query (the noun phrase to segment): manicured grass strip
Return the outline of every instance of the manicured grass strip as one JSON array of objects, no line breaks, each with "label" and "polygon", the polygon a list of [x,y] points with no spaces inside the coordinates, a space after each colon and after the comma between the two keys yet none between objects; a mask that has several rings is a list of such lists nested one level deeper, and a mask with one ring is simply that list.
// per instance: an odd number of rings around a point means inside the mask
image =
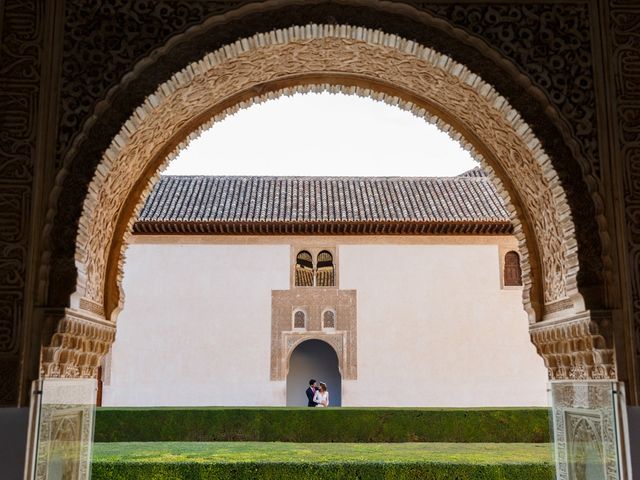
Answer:
[{"label": "manicured grass strip", "polygon": [[95,443],[92,480],[205,479],[286,479],[312,478],[320,480],[356,479],[363,480],[395,479],[476,480],[502,479],[553,480],[554,474],[550,444],[464,444],[436,443],[368,444],[324,444],[264,442],[167,442],[153,443]]},{"label": "manicured grass strip", "polygon": [[551,444],[492,443],[321,443],[255,442],[129,442],[125,443],[96,443],[94,449],[94,461],[172,462],[184,462],[188,461],[225,463],[254,462],[278,462],[317,463],[341,461],[371,462],[384,461],[405,462],[409,461],[483,464],[552,463]]},{"label": "manicured grass strip", "polygon": [[543,408],[461,409],[407,408],[390,409],[370,408],[337,408],[333,409],[291,408],[234,408],[211,407],[207,408],[98,408],[96,416],[95,440],[99,442],[208,441],[273,441],[294,442],[315,441],[320,443],[333,442],[397,442],[544,443],[550,440],[548,410]]},{"label": "manicured grass strip", "polygon": [[555,480],[555,473],[552,467],[539,465],[466,465],[409,463],[393,464],[324,464],[320,465],[304,464],[200,464],[196,463],[182,464],[112,464],[100,463],[93,466],[91,480],[286,480],[312,479],[317,480],[499,480]]}]

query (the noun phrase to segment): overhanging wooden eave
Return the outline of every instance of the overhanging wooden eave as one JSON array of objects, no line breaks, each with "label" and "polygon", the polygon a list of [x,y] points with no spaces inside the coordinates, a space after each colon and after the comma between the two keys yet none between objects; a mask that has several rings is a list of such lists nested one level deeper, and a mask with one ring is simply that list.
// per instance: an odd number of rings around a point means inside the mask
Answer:
[{"label": "overhanging wooden eave", "polygon": [[507,221],[333,221],[206,221],[202,222],[188,221],[139,221],[134,224],[133,233],[139,235],[267,235],[504,235],[513,233],[513,225]]}]

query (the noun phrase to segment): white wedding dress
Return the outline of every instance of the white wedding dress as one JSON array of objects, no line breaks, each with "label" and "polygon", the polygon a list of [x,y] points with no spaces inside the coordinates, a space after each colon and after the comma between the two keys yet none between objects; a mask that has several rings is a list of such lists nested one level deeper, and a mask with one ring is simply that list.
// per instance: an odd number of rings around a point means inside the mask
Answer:
[{"label": "white wedding dress", "polygon": [[326,390],[323,394],[320,390],[316,390],[315,394],[314,395],[313,401],[316,402],[316,407],[322,407],[329,406],[329,392],[327,391]]}]

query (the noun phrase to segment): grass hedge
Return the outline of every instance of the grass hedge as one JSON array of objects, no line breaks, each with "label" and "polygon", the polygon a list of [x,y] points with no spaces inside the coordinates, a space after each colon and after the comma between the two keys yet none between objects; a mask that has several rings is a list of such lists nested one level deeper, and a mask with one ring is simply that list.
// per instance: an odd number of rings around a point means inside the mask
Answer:
[{"label": "grass hedge", "polygon": [[316,464],[320,463],[379,462],[419,462],[453,464],[552,464],[552,444],[492,443],[420,443],[416,442],[402,443],[304,443],[282,442],[115,442],[113,443],[96,443],[93,452],[93,460],[111,462],[155,462],[178,463],[198,462],[205,463],[235,463],[252,462],[285,463],[291,462]]},{"label": "grass hedge", "polygon": [[342,442],[451,442],[544,443],[550,440],[548,410],[544,408],[461,409],[407,408],[388,409],[372,408],[333,408],[323,409],[301,408],[233,408],[212,407],[208,408],[99,408],[96,413],[95,442],[223,441]]},{"label": "grass hedge", "polygon": [[554,478],[551,444],[476,444],[428,443],[356,444],[352,443],[330,444],[273,442],[136,442],[130,443],[95,443],[92,479],[99,480],[221,479],[290,479],[311,478],[320,480],[349,479],[407,479],[486,480],[491,479],[550,480]]},{"label": "grass hedge", "polygon": [[193,462],[185,463],[138,463],[98,462],[93,465],[92,480],[162,480],[167,479],[202,480],[298,480],[304,478],[311,478],[315,480],[392,480],[416,480],[420,479],[441,480],[552,480],[556,477],[553,467],[549,465],[534,464],[478,465],[416,463],[340,463],[316,464],[281,463],[206,464]]}]

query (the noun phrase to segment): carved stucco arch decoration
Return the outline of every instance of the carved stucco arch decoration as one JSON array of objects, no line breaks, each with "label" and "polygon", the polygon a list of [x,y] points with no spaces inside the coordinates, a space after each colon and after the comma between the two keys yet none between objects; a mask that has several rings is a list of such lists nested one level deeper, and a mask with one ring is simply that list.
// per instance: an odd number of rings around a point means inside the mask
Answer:
[{"label": "carved stucco arch decoration", "polygon": [[[348,9],[362,11],[351,21],[348,14],[341,23],[357,22],[363,27],[386,24],[385,30],[409,38],[422,37],[421,31],[439,32],[428,38],[441,39],[448,45],[450,40],[455,46],[452,54],[457,57],[456,49],[470,47],[472,56],[481,60],[525,94],[511,91],[511,95],[522,95],[530,105],[538,105],[531,114],[535,116],[543,115],[546,123],[553,126],[544,139],[562,137],[563,151],[556,151],[556,165],[575,164],[580,170],[579,178],[575,172],[562,180],[571,184],[568,191],[575,190],[570,200],[575,209],[588,200],[582,189],[589,195],[595,211],[575,217],[580,226],[578,238],[581,246],[588,245],[581,252],[581,272],[587,276],[589,290],[583,292],[590,308],[600,308],[614,301],[606,296],[606,283],[613,282],[611,244],[598,180],[592,171],[592,165],[564,114],[550,99],[547,92],[533,81],[524,65],[507,57],[481,35],[432,11],[401,2],[385,0],[341,0],[341,10],[330,10],[331,3],[324,0],[256,0],[229,5],[229,10],[208,17],[200,23],[169,37],[166,42],[153,47],[149,54],[137,60],[121,79],[110,87],[93,108],[92,113],[83,120],[82,126],[73,137],[64,155],[63,166],[56,178],[55,186],[51,194],[44,231],[45,243],[42,249],[39,294],[44,304],[50,296],[59,301],[68,297],[72,287],[66,281],[49,284],[51,278],[68,278],[68,257],[52,252],[51,233],[62,241],[70,241],[67,235],[68,227],[56,218],[61,192],[71,190],[65,182],[70,173],[73,181],[87,182],[86,178],[77,179],[72,169],[79,155],[92,157],[89,163],[97,165],[97,159],[87,145],[102,141],[100,131],[115,132],[121,123],[119,119],[115,125],[103,124],[104,114],[118,104],[120,96],[130,88],[140,89],[139,81],[155,71],[163,72],[156,80],[161,83],[167,74],[165,61],[174,56],[174,50],[189,49],[218,31],[240,32],[231,36],[230,41],[263,29],[280,27],[291,16],[291,24],[317,22]],[[79,213],[71,219],[74,225],[79,219]],[[602,273],[605,284],[596,278]],[[68,198],[67,201],[77,202],[78,198]],[[215,43],[212,50],[225,43]],[[507,85],[496,80],[503,88]],[[301,22],[295,18],[307,19]],[[140,91],[148,91],[146,86]]]},{"label": "carved stucco arch decoration", "polygon": [[[476,75],[447,57],[413,42],[378,31],[340,25],[308,25],[256,35],[227,46],[190,65],[163,84],[131,116],[105,153],[90,186],[80,221],[76,246],[77,288],[71,300],[71,310],[88,312],[91,317],[111,326],[121,305],[120,284],[124,249],[134,218],[157,177],[160,167],[202,130],[227,115],[252,103],[299,91],[326,90],[367,96],[405,108],[433,123],[462,141],[481,162],[509,206],[523,259],[524,301],[531,319],[542,319],[542,305],[534,303],[528,293],[538,284],[542,286],[546,317],[584,310],[584,304],[577,287],[578,259],[574,228],[565,195],[548,157],[529,127],[503,97]],[[43,350],[43,370],[46,375],[75,369],[72,364],[60,369],[55,358],[65,334],[58,328],[51,345]],[[530,266],[537,268],[533,282]]]},{"label": "carved stucco arch decoration", "polygon": [[[119,291],[109,290],[110,277],[119,283],[124,242],[120,242],[114,227],[122,222],[121,213],[127,202],[136,204],[129,211],[138,212],[144,196],[150,189],[160,166],[183,147],[184,127],[190,125],[191,137],[225,115],[256,101],[310,88],[309,83],[328,89],[369,96],[405,108],[450,132],[452,128],[443,118],[454,124],[466,134],[454,133],[454,138],[461,139],[481,162],[510,207],[524,262],[525,306],[533,318],[534,312],[529,293],[534,286],[528,266],[541,259],[541,281],[547,312],[584,307],[576,283],[578,264],[574,228],[564,193],[548,157],[526,123],[493,88],[463,66],[428,48],[383,32],[346,26],[309,25],[270,32],[239,41],[208,55],[200,62],[190,65],[158,88],[126,123],[105,154],[89,189],[79,227],[76,255],[78,282],[75,298],[77,307],[93,308],[96,314],[104,306],[108,315],[119,306]],[[128,214],[128,225],[119,232],[126,236],[135,217]],[[389,92],[401,92],[412,100],[402,99]],[[506,188],[497,178],[508,179],[512,186]],[[533,230],[527,243],[525,232],[528,224]],[[211,106],[225,105],[212,115]],[[130,198],[138,183],[137,198]],[[118,264],[115,272],[107,270]],[[319,83],[324,78],[331,83]]]}]

